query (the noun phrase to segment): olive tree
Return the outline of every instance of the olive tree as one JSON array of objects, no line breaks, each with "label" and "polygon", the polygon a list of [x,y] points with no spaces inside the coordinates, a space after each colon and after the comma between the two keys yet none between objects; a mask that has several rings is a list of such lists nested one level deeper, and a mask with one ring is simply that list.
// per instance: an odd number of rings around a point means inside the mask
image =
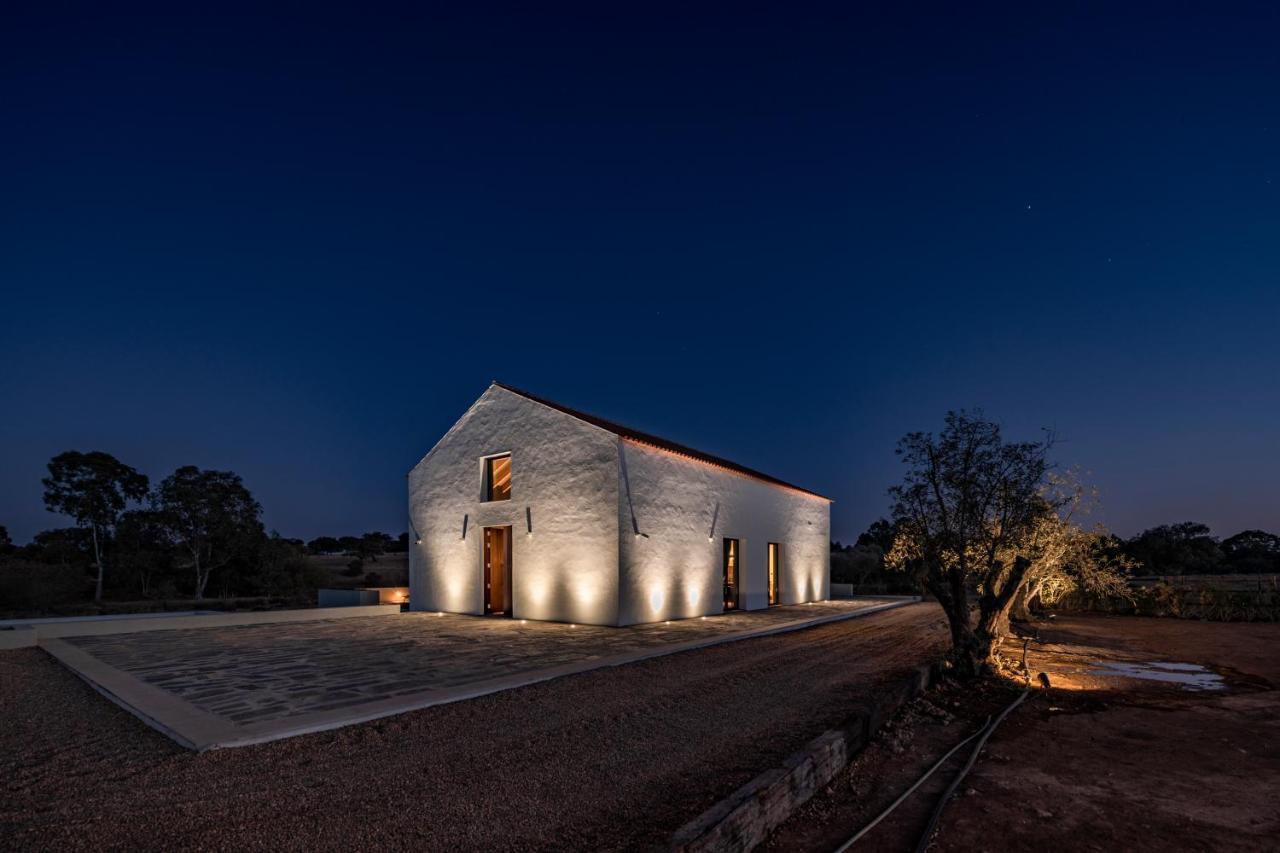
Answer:
[{"label": "olive tree", "polygon": [[109,454],[97,451],[86,453],[68,451],[53,457],[48,464],[49,475],[41,480],[44,486],[44,502],[47,509],[73,518],[79,527],[90,529],[96,570],[95,601],[100,601],[103,593],[104,572],[103,547],[129,501],[141,500],[147,493],[149,483],[147,477]]},{"label": "olive tree", "polygon": [[1073,593],[1105,599],[1130,598],[1129,577],[1138,564],[1122,552],[1119,541],[1100,524],[1086,530],[1079,521],[1092,511],[1098,501],[1096,491],[1081,484],[1073,473],[1062,475],[1051,474],[1043,493],[1050,496],[1058,511],[1042,516],[1028,531],[1024,541],[1015,543],[1013,549],[1028,556],[1032,560],[1022,586],[1015,595],[1010,614],[1015,619],[1030,620],[1033,616],[1030,606],[1037,601],[1051,607]]},{"label": "olive tree", "polygon": [[[1007,613],[1038,555],[1032,547],[1035,529],[1056,515],[1060,502],[1049,486],[1051,435],[1034,442],[1005,442],[999,425],[984,418],[981,412],[948,412],[942,433],[912,432],[900,439],[896,453],[908,467],[903,483],[890,489],[893,519],[898,531],[891,564],[915,571],[948,617],[952,643],[951,658],[960,675],[977,675],[990,665],[1007,622]],[[977,616],[970,611],[970,587],[977,593]]]}]

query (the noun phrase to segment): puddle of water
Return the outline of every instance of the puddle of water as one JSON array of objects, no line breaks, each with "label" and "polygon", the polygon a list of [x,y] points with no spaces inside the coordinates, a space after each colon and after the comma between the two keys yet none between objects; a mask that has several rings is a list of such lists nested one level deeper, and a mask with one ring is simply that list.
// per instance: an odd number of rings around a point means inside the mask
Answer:
[{"label": "puddle of water", "polygon": [[1182,685],[1185,690],[1220,690],[1226,687],[1223,677],[1201,665],[1172,662],[1099,662],[1098,668],[1088,670],[1086,674],[1116,677],[1121,677],[1175,683]]}]

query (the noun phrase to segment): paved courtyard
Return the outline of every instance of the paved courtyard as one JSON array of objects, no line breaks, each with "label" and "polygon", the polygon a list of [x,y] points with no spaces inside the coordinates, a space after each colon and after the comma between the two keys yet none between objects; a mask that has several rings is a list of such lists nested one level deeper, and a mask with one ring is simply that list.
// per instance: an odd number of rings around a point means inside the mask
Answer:
[{"label": "paved courtyard", "polygon": [[68,638],[47,645],[49,651],[120,704],[185,744],[198,748],[256,742],[346,724],[487,693],[568,674],[722,642],[848,618],[903,603],[878,599],[854,599],[616,628],[427,613]]}]

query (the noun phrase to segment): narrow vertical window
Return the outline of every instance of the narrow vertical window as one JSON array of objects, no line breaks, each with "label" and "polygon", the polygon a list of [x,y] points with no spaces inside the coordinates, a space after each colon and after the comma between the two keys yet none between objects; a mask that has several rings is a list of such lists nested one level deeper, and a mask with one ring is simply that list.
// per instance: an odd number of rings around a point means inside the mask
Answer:
[{"label": "narrow vertical window", "polygon": [[779,604],[781,596],[780,559],[780,548],[779,543],[768,543],[767,554],[768,564],[767,568],[768,578],[768,605],[773,606]]},{"label": "narrow vertical window", "polygon": [[739,598],[738,566],[739,558],[739,539],[725,538],[724,543],[723,578],[724,582],[724,610],[733,610],[738,608]]},{"label": "narrow vertical window", "polygon": [[500,501],[510,499],[512,474],[510,454],[499,456],[491,457],[484,459],[484,501]]}]

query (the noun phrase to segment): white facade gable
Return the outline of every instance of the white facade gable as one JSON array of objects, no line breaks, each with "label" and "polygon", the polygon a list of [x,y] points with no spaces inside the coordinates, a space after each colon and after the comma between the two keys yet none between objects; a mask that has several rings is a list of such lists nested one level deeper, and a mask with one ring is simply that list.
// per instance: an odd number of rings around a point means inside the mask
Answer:
[{"label": "white facade gable", "polygon": [[[409,474],[411,608],[416,610],[485,613],[485,528],[509,528],[509,616],[590,624],[622,625],[719,613],[724,609],[724,539],[733,538],[738,556],[736,605],[747,610],[769,606],[767,567],[771,542],[779,562],[777,604],[826,599],[829,589],[829,502],[824,498],[635,440],[495,384],[491,386]],[[485,501],[485,458],[510,453],[511,489],[507,500]]]}]

